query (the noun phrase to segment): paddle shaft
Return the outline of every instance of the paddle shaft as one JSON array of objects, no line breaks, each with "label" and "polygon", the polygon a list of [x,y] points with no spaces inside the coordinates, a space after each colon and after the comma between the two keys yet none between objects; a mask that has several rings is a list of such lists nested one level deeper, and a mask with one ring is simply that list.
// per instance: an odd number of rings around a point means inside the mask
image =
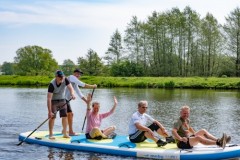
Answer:
[{"label": "paddle shaft", "polygon": [[[82,128],[82,133],[85,125],[86,118],[86,114],[85,116]],[[91,97],[92,99],[95,89],[95,87],[92,92]]]},{"label": "paddle shaft", "polygon": [[[24,139],[18,144],[17,143],[18,147],[20,145],[29,137],[37,130],[45,123],[50,119],[50,117],[48,118],[43,122],[35,129]],[[67,101],[63,106],[58,109],[56,109],[58,110],[54,112],[54,115],[57,114],[58,111],[62,109],[62,107],[66,105],[68,102],[72,100],[72,97],[69,101],[68,99]]]}]

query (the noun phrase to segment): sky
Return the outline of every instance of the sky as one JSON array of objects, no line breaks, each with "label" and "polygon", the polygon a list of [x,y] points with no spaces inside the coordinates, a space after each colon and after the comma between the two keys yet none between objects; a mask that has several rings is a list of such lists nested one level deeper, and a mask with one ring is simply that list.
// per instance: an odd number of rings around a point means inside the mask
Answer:
[{"label": "sky", "polygon": [[77,65],[77,57],[85,57],[89,49],[92,49],[97,52],[100,57],[103,57],[109,46],[110,39],[117,28],[124,38],[124,33],[133,16],[137,16],[138,20],[142,21],[146,21],[148,16],[152,15],[153,11],[162,12],[168,11],[177,6],[182,11],[187,6],[189,6],[199,14],[201,18],[205,17],[208,12],[212,14],[218,21],[221,25],[225,23],[225,18],[235,9],[240,6],[240,0],[0,0],[0,65],[6,62],[14,62],[14,58],[18,49],[30,45],[37,45],[51,50],[52,52],[53,58],[57,60],[58,64],[62,64],[65,59],[70,59]]}]

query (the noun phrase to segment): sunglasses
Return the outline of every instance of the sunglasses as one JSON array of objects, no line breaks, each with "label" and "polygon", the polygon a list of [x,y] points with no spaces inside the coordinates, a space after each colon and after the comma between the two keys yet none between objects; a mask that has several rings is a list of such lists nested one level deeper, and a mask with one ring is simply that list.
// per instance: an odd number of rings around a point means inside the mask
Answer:
[{"label": "sunglasses", "polygon": [[146,109],[149,107],[142,107],[140,108]]}]

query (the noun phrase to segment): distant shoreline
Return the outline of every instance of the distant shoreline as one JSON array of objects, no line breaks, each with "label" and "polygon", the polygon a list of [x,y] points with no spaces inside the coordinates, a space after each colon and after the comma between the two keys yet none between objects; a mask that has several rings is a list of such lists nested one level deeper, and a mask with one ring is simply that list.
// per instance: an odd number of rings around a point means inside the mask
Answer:
[{"label": "distant shoreline", "polygon": [[[203,89],[240,89],[240,78],[233,77],[229,78],[224,78],[210,77],[206,78],[202,77],[112,77],[90,76],[84,76],[80,78],[84,82],[90,84],[97,84],[99,88],[115,88],[119,87],[134,88],[182,88]],[[14,75],[10,76],[6,75],[0,75],[0,86],[5,86],[20,87],[24,86],[35,87],[43,87],[47,86],[54,77],[44,76],[20,76]]]}]

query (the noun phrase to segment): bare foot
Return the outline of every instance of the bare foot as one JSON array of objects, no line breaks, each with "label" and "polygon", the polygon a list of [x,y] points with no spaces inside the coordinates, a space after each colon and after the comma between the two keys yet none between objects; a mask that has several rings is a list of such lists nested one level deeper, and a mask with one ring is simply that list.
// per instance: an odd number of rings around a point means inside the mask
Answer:
[{"label": "bare foot", "polygon": [[70,138],[70,136],[68,135],[64,135],[63,138]]},{"label": "bare foot", "polygon": [[49,136],[50,141],[51,140],[55,140],[55,137],[53,136]]},{"label": "bare foot", "polygon": [[69,136],[77,136],[80,135],[74,132],[69,132]]}]

